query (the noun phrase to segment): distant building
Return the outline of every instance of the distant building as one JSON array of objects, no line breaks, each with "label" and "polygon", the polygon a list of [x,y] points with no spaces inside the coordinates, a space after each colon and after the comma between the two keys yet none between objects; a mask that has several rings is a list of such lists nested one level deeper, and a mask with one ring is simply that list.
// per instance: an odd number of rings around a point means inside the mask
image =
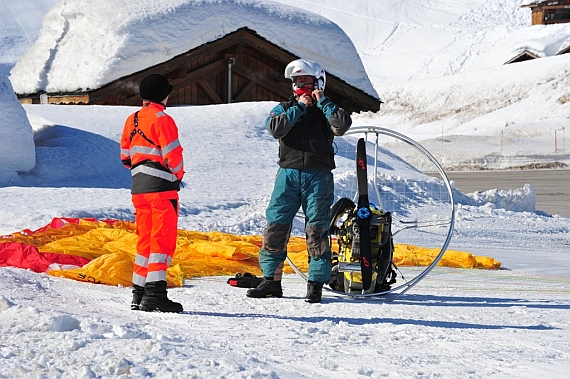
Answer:
[{"label": "distant building", "polygon": [[557,1],[533,1],[523,5],[521,7],[525,8],[526,7],[530,8],[532,12],[532,25],[563,23],[570,23],[570,0],[559,0]]},{"label": "distant building", "polygon": [[514,63],[526,61],[539,58],[540,57],[536,54],[528,50],[524,50],[514,57],[505,63],[505,64],[509,64]]}]

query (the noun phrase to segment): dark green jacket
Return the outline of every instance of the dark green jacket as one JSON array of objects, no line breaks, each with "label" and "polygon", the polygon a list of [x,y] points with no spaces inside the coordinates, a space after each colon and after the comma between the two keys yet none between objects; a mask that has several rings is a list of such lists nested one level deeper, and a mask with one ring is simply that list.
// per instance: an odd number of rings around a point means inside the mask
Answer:
[{"label": "dark green jacket", "polygon": [[279,166],[283,168],[290,168],[302,170],[331,170],[335,168],[333,142],[334,136],[342,136],[350,127],[352,123],[351,117],[341,108],[336,105],[328,98],[324,96],[317,102],[316,106],[306,107],[303,103],[299,103],[293,96],[288,102],[283,102],[273,108],[266,120],[266,126],[275,139],[279,139]]}]

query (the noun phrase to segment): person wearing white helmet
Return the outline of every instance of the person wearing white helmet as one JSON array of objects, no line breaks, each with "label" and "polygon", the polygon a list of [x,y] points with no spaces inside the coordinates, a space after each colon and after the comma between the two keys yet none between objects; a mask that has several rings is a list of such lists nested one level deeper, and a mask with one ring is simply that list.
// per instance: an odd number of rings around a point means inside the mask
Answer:
[{"label": "person wearing white helmet", "polygon": [[334,197],[334,185],[332,171],[335,167],[333,140],[335,136],[342,136],[350,127],[352,123],[350,115],[324,95],[326,80],[326,72],[319,63],[305,59],[297,59],[287,64],[284,75],[286,79],[291,79],[293,95],[288,101],[280,103],[272,109],[266,121],[266,126],[273,137],[279,140],[279,169],[276,177],[273,192],[266,213],[267,225],[263,233],[263,240],[259,255],[259,262],[265,279],[256,288],[248,290],[247,296],[253,298],[282,297],[283,293],[281,283],[282,272],[287,253],[287,243],[290,236],[293,220],[301,206],[305,216],[305,228],[309,258],[309,268],[306,301],[310,303],[321,303],[322,285],[330,280],[332,264],[328,235],[330,212]]}]

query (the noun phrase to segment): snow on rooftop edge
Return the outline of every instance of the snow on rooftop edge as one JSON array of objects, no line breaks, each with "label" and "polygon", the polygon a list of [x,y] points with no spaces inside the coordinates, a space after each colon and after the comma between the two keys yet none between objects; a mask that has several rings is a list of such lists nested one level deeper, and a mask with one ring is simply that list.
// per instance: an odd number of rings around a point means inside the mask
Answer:
[{"label": "snow on rooftop edge", "polygon": [[98,88],[114,80],[169,60],[174,57],[244,27],[254,30],[261,36],[298,56],[319,61],[326,70],[374,97],[380,98],[370,81],[352,41],[336,24],[318,15],[295,8],[267,1],[250,0],[164,0],[160,2],[127,0],[120,1],[102,0],[95,2],[87,0],[62,0],[45,16],[38,40],[17,63],[12,70],[10,78],[16,92],[22,94],[44,91],[50,93],[79,91]]}]

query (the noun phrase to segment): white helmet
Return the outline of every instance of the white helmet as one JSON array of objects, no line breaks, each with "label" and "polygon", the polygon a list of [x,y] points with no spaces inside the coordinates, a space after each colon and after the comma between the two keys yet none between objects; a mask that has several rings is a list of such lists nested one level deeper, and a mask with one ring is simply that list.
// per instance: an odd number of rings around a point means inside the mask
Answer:
[{"label": "white helmet", "polygon": [[315,89],[325,90],[326,81],[326,76],[325,71],[321,65],[317,62],[305,59],[298,59],[291,62],[286,66],[284,74],[285,78],[293,80],[293,91],[297,90],[296,84],[293,77],[302,76],[313,76],[316,80],[315,85]]}]

